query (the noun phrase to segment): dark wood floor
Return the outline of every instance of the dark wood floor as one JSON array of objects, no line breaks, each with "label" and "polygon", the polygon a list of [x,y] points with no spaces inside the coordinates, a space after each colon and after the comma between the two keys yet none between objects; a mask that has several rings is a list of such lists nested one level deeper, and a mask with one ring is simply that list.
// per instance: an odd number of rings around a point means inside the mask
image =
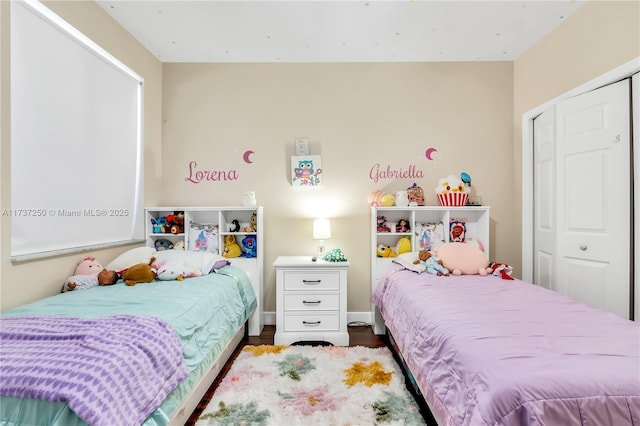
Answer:
[{"label": "dark wood floor", "polygon": [[[232,355],[195,410],[186,424],[186,426],[194,426],[195,422],[210,401],[215,390],[228,371],[231,365],[244,346],[249,345],[260,345],[265,344],[272,345],[274,342],[275,326],[271,325],[266,325],[260,336],[249,336],[244,338]],[[371,327],[367,325],[361,326],[348,326],[350,346],[381,347],[388,346],[388,341],[385,335],[375,335]],[[425,419],[429,425],[435,424],[426,407],[421,406]]]}]

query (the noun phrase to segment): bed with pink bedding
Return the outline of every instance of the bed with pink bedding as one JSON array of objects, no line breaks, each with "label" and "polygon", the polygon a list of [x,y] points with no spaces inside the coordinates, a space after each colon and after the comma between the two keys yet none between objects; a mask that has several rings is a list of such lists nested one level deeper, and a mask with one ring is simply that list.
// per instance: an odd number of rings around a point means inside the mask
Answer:
[{"label": "bed with pink bedding", "polygon": [[379,310],[397,349],[439,425],[609,425],[613,426],[640,425],[640,324],[586,305],[552,291],[518,280],[504,280],[499,277],[471,275],[443,277],[410,271],[397,264],[393,264],[380,280],[372,296],[372,301]]}]

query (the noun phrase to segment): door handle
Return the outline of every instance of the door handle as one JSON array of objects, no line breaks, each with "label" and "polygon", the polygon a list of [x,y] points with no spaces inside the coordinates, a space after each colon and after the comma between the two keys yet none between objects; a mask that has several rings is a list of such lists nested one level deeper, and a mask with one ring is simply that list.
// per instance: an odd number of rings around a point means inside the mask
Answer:
[{"label": "door handle", "polygon": [[582,251],[586,251],[587,249],[587,245],[583,244],[579,246],[579,249]]}]

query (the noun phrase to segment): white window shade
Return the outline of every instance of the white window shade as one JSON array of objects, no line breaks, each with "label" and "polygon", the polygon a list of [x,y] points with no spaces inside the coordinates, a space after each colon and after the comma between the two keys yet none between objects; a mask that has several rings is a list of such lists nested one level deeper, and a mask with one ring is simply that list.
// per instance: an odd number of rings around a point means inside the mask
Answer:
[{"label": "white window shade", "polygon": [[65,252],[129,242],[143,238],[141,131],[142,79],[86,37],[37,2],[14,1],[11,5],[11,209],[2,213],[11,215],[12,244],[11,251],[12,259],[58,254]]}]

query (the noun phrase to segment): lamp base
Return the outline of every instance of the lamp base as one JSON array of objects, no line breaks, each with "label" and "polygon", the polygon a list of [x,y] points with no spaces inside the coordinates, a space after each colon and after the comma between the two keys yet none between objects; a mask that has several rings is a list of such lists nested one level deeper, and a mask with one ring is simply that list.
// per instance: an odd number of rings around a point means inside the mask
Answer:
[{"label": "lamp base", "polygon": [[324,240],[319,240],[318,251],[318,257],[321,258],[323,257],[325,253],[325,249]]}]

